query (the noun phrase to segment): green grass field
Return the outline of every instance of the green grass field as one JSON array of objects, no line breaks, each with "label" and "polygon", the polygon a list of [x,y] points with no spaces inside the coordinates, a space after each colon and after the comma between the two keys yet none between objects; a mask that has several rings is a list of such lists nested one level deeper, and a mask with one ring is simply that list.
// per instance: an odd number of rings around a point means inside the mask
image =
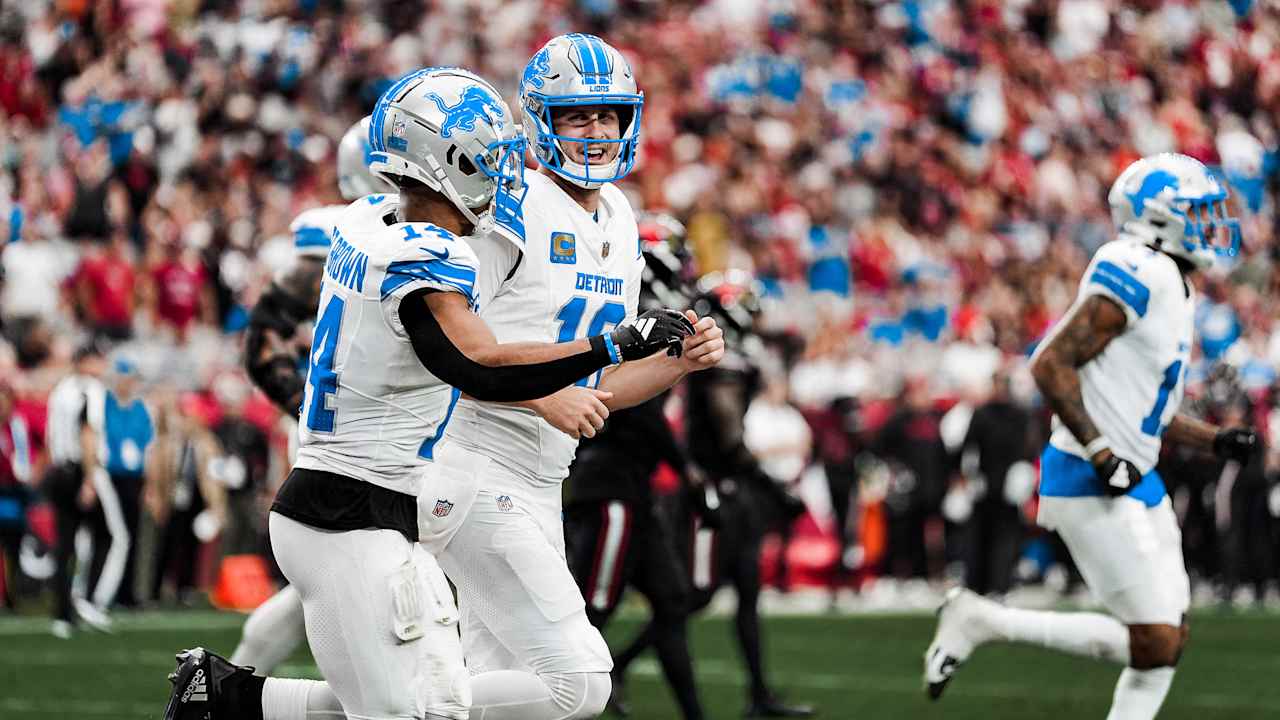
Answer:
[{"label": "green grass field", "polygon": [[[929,704],[919,688],[920,656],[932,632],[932,616],[889,616],[769,618],[767,651],[774,684],[789,698],[816,703],[825,719],[945,718],[950,719],[1104,718],[1118,669],[1019,647],[993,646],[982,649],[959,674],[941,703]],[[175,649],[200,643],[229,654],[238,639],[242,616],[205,611],[182,613],[149,613],[120,619],[115,635],[83,633],[65,642],[48,635],[46,621],[34,618],[0,619],[0,719],[13,720],[60,718],[131,720],[159,717],[167,695],[166,673],[172,669]],[[1192,640],[1161,718],[1165,720],[1243,720],[1280,717],[1280,616],[1206,614],[1194,618]],[[700,619],[691,632],[702,697],[711,719],[739,718],[743,704],[743,680],[727,618]],[[628,689],[637,720],[671,720],[677,716],[654,661],[638,662]],[[282,676],[317,677],[315,667],[304,650],[278,671]],[[610,629],[610,641],[620,642],[638,627],[631,621],[619,621]]]}]

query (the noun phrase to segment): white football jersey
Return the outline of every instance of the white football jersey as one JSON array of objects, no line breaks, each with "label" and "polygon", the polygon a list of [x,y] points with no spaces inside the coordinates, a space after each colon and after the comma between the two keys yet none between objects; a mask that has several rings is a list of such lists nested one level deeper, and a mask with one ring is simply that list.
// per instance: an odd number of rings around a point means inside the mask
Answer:
[{"label": "white football jersey", "polygon": [[[1161,434],[1180,406],[1193,335],[1195,298],[1193,289],[1185,282],[1175,262],[1167,255],[1135,242],[1119,240],[1099,248],[1082,279],[1076,303],[1092,295],[1102,295],[1115,301],[1124,311],[1128,320],[1124,332],[1109,342],[1103,351],[1079,370],[1082,396],[1087,413],[1117,455],[1133,462],[1145,475],[1156,465],[1161,446]],[[1050,444],[1066,453],[1086,459],[1083,447],[1055,414]]]},{"label": "white football jersey", "polygon": [[[516,270],[478,311],[500,342],[565,342],[600,334],[636,316],[644,261],[640,251],[637,226],[632,208],[623,193],[611,184],[602,185],[598,218],[588,213],[549,178],[539,173],[527,173],[528,192],[523,205],[524,254]],[[448,432],[448,439],[501,462],[539,486],[555,485],[566,477],[578,443],[528,409],[462,399]],[[482,266],[498,268],[502,264],[487,257],[488,252],[506,252],[503,243],[475,244]],[[598,371],[578,384],[597,388],[603,372]]]},{"label": "white football jersey", "polygon": [[459,393],[429,373],[420,362],[398,317],[399,302],[409,293],[424,288],[461,293],[476,305],[476,257],[467,242],[430,223],[396,221],[397,195],[369,195],[349,205],[333,231],[332,246],[326,262],[299,425],[297,467],[332,472],[416,496],[420,468],[430,461]]}]

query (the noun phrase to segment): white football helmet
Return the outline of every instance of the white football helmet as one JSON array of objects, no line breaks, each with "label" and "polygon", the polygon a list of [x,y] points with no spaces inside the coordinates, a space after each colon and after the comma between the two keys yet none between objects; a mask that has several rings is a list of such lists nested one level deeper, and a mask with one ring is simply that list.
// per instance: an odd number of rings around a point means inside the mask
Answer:
[{"label": "white football helmet", "polygon": [[[523,73],[520,86],[524,133],[538,161],[560,176],[583,188],[592,189],[626,176],[634,166],[639,143],[643,93],[639,92],[631,68],[619,51],[593,35],[574,33],[553,38],[533,56]],[[613,105],[619,114],[620,138],[612,140],[587,140],[555,134],[552,119],[553,109],[558,107]],[[575,163],[562,152],[566,143],[581,143],[586,151],[592,144],[620,144],[619,152],[611,162],[599,165]]]},{"label": "white football helmet", "polygon": [[522,197],[525,143],[509,108],[489,82],[461,68],[426,68],[402,77],[381,96],[371,116],[368,136],[372,149],[368,164],[373,173],[399,188],[401,177],[416,181],[448,197],[471,223],[478,224],[478,215],[501,193]]},{"label": "white football helmet", "polygon": [[370,118],[366,116],[347,130],[339,143],[337,153],[338,181],[340,193],[344,199],[350,201],[388,189],[385,182],[370,171],[368,166],[369,156],[372,150],[368,137]]},{"label": "white football helmet", "polygon": [[1162,153],[1136,161],[1123,171],[1111,188],[1108,198],[1113,220],[1119,230],[1170,255],[1183,258],[1201,268],[1209,266],[1218,256],[1233,256],[1238,252],[1241,240],[1240,222],[1228,213],[1226,202],[1229,195],[1225,185],[1203,164],[1189,156],[1172,153]]}]

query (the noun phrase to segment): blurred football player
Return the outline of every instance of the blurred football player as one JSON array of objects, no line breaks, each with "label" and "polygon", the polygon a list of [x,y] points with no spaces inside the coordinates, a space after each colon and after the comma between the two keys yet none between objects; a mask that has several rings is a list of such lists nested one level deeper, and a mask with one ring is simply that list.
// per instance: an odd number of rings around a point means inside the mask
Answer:
[{"label": "blurred football player", "polygon": [[414,552],[419,540],[432,552],[445,544],[470,505],[469,482],[451,482],[433,460],[460,391],[487,401],[528,401],[554,393],[612,363],[676,349],[689,334],[687,321],[651,314],[569,343],[498,343],[474,310],[487,301],[493,287],[470,245],[464,239],[495,199],[523,191],[523,144],[507,106],[490,84],[463,69],[431,67],[400,78],[379,100],[370,122],[370,169],[400,190],[397,197],[372,195],[353,202],[339,217],[326,261],[300,418],[298,460],[271,507],[270,530],[275,558],[303,601],[308,641],[326,682],[262,678],[201,648],[181,653],[165,720],[204,718],[305,718],[316,711],[359,718],[467,718],[471,694],[457,636],[457,614],[447,582],[430,552]]},{"label": "blurred football player", "polygon": [[[676,470],[689,493],[702,493],[701,474],[674,433],[663,412],[666,392],[632,408],[612,413],[604,431],[581,443],[565,484],[565,534],[569,565],[587,604],[587,618],[601,631],[621,601],[625,587],[632,586],[648,599],[654,621],[653,647],[684,719],[699,720],[704,714],[698,698],[686,632],[691,590],[685,566],[678,551],[669,518],[659,514],[650,480],[661,462]],[[638,221],[645,262],[639,308],[687,307],[692,295],[681,279],[684,262],[679,254],[684,236],[683,226],[670,216],[649,214]],[[610,706],[621,715],[629,714],[620,683],[614,683]]]},{"label": "blurred football player", "polygon": [[[347,204],[306,209],[291,224],[296,252],[295,264],[278,274],[252,310],[246,334],[245,367],[254,384],[288,417],[296,418],[304,394],[310,337],[304,328],[315,318],[325,263],[335,226]],[[243,638],[229,659],[235,664],[253,666],[257,674],[266,676],[305,640],[302,603],[294,587],[287,585],[252,612],[244,625]],[[372,173],[366,162],[372,150],[368,137],[369,120],[367,116],[346,130],[337,148],[339,194],[349,202],[393,188]],[[290,462],[296,452],[296,434],[290,438]]]},{"label": "blurred football player", "polygon": [[[707,489],[715,492],[705,503],[719,506],[710,523],[698,503],[678,523],[681,554],[688,559],[693,611],[707,607],[718,588],[730,582],[739,598],[734,620],[737,639],[749,678],[747,717],[807,717],[814,713],[812,706],[785,703],[769,686],[764,663],[758,604],[761,589],[760,552],[763,537],[778,526],[793,522],[804,510],[803,502],[787,493],[765,473],[744,442],[745,416],[750,401],[758,389],[758,371],[751,358],[761,340],[752,333],[758,302],[749,273],[709,273],[699,281],[693,310],[718,319],[730,351],[716,369],[691,376],[686,387],[686,433],[691,457],[708,475]],[[629,665],[661,635],[656,616],[632,643],[615,657],[614,681],[621,684]]]},{"label": "blurred football player", "polygon": [[975,648],[988,641],[1022,642],[1124,665],[1113,696],[1109,720],[1148,720],[1155,717],[1168,691],[1188,634],[1189,581],[1183,562],[1180,531],[1162,479],[1155,468],[1163,439],[1245,463],[1258,440],[1252,429],[1223,429],[1179,412],[1192,339],[1195,295],[1188,277],[1220,256],[1234,256],[1240,244],[1239,224],[1226,209],[1227,191],[1202,163],[1184,155],[1161,154],[1134,162],[1119,176],[1108,195],[1119,238],[1101,247],[1084,273],[1076,301],[1033,356],[1031,367],[1036,383],[1054,411],[1052,436],[1041,457],[1039,524],[1060,534],[1088,585],[1110,614],[1037,611],[1008,608],[963,589],[952,590],[941,610],[937,630],[924,659],[924,677],[929,695],[936,699]]},{"label": "blurred football player", "polygon": [[[556,431],[552,421],[519,407],[481,402],[461,399],[440,454],[440,471],[480,485],[474,503],[439,560],[458,592],[463,650],[472,676],[473,718],[535,720],[596,717],[610,696],[610,653],[598,630],[588,621],[584,601],[566,562],[560,491],[576,449],[575,438]],[[635,217],[622,191],[612,184],[633,169],[638,143],[642,98],[627,62],[618,51],[594,36],[574,34],[553,38],[531,59],[520,82],[524,132],[542,168],[529,176],[522,209],[497,203],[494,219],[513,243],[477,245],[483,266],[506,269],[501,286],[479,313],[501,341],[572,342],[636,320],[643,267]],[[610,411],[639,404],[666,389],[687,373],[715,365],[724,349],[716,323],[658,309],[639,315],[682,321],[692,334],[677,351],[579,376],[577,385],[611,392],[605,403]]]}]

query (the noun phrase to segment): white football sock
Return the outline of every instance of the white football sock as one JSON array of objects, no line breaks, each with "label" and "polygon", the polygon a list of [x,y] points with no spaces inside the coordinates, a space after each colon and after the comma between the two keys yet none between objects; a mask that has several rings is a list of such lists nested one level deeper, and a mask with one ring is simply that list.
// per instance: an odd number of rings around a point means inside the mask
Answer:
[{"label": "white football sock", "polygon": [[1154,720],[1171,686],[1175,671],[1175,667],[1161,667],[1148,670],[1139,670],[1132,668],[1125,668],[1122,672],[1114,692],[1113,701],[1107,720]]},{"label": "white football sock", "polygon": [[244,626],[242,639],[229,659],[233,664],[254,667],[257,675],[265,677],[299,647],[305,639],[304,615],[301,600],[296,590],[291,586],[286,586],[258,607],[249,617]]},{"label": "white football sock", "polygon": [[344,720],[346,716],[339,701],[330,688],[327,682],[314,680],[296,679],[266,678],[262,693],[263,720]]},{"label": "white football sock", "polygon": [[997,609],[986,615],[986,619],[999,639],[1036,645],[1080,656],[1104,660],[1127,666],[1130,658],[1128,628],[1113,617],[1099,613],[1039,611],[1012,608],[996,605]]}]

